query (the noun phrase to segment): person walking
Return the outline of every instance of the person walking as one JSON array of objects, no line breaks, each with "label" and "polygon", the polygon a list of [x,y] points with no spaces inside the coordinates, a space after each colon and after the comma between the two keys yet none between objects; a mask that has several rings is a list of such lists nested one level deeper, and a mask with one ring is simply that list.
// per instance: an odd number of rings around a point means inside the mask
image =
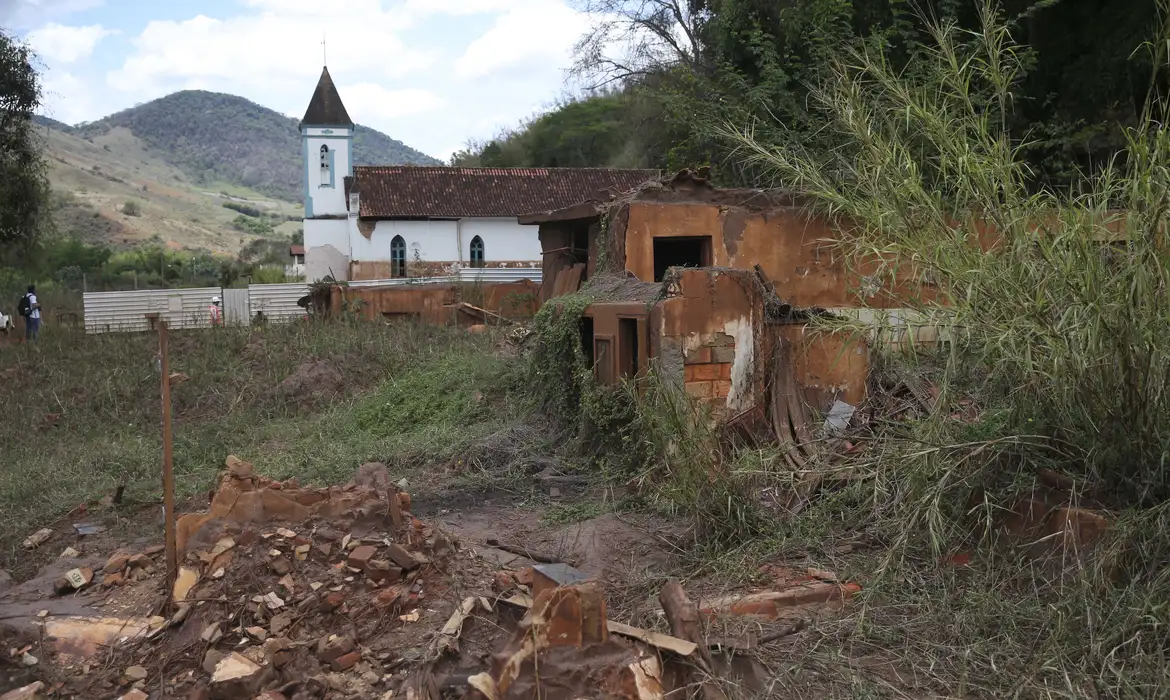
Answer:
[{"label": "person walking", "polygon": [[222,308],[221,305],[223,300],[218,296],[214,296],[211,300],[211,304],[209,308],[210,318],[212,326],[223,326]]},{"label": "person walking", "polygon": [[36,293],[35,285],[29,285],[26,293],[19,303],[18,311],[23,318],[25,323],[26,341],[35,341],[38,336],[41,318],[41,308]]}]

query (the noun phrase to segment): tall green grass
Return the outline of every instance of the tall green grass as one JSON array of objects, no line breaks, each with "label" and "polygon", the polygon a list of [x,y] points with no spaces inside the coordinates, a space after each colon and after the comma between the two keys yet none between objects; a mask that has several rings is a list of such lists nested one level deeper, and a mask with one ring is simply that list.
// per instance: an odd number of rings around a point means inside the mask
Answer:
[{"label": "tall green grass", "polygon": [[[786,546],[816,547],[816,538],[850,531],[882,545],[873,563],[868,608],[840,628],[839,644],[894,656],[943,693],[989,697],[1164,697],[1170,694],[1166,634],[1170,621],[1170,533],[1166,514],[1170,503],[1170,343],[1170,249],[1166,220],[1170,202],[1170,127],[1161,120],[1170,105],[1159,96],[1164,74],[1154,76],[1143,122],[1129,130],[1125,149],[1068,193],[1035,188],[1021,156],[1028,138],[1010,132],[1014,85],[1024,71],[1024,55],[992,5],[983,5],[983,31],[969,34],[947,24],[932,26],[935,44],[911,76],[896,72],[878,51],[844,52],[814,96],[839,146],[826,153],[759,141],[740,124],[726,129],[746,158],[769,169],[780,183],[803,195],[810,208],[839,222],[841,250],[850,261],[881,260],[880,278],[901,281],[918,292],[903,303],[936,319],[955,339],[937,359],[938,410],[924,420],[877,423],[871,450],[852,462],[848,485],[823,496],[785,532]],[[1048,466],[1073,478],[1072,505],[1092,499],[1116,518],[1108,537],[1092,554],[1055,566],[1038,564],[1000,538],[1004,517],[1037,483],[1037,472]],[[952,399],[975,395],[985,412],[975,424],[949,418]],[[1166,68],[1169,31],[1157,26],[1148,48],[1160,70]],[[971,567],[956,571],[946,560],[958,550],[976,551]],[[979,246],[980,231],[998,239],[994,246]]]}]

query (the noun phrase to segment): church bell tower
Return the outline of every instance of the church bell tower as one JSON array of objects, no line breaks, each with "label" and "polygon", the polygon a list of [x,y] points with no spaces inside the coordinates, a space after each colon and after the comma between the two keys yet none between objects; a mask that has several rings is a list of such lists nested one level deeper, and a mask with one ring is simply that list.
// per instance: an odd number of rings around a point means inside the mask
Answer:
[{"label": "church bell tower", "polygon": [[303,151],[303,181],[306,233],[308,233],[308,222],[314,219],[334,219],[348,217],[344,183],[345,177],[351,177],[353,172],[352,146],[354,125],[346,110],[336,87],[326,66],[323,71],[300,126]]}]

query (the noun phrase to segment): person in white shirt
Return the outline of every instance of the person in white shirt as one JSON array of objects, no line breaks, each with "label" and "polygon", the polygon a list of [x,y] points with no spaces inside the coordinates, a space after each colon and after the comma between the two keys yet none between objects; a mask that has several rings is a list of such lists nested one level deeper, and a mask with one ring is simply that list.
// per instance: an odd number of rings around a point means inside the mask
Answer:
[{"label": "person in white shirt", "polygon": [[211,303],[209,310],[212,326],[219,326],[223,325],[222,310],[222,301],[219,296],[215,296],[211,299]]},{"label": "person in white shirt", "polygon": [[41,314],[40,305],[36,294],[35,285],[29,285],[25,297],[27,303],[21,303],[21,312],[24,317],[26,333],[26,341],[35,341],[38,335],[41,319]]}]

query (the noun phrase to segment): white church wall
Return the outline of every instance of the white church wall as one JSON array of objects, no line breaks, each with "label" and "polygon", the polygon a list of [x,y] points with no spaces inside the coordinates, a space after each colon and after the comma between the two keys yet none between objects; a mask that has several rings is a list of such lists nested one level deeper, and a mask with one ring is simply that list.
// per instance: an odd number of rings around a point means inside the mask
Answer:
[{"label": "white church wall", "polygon": [[305,264],[305,277],[308,282],[317,281],[328,275],[332,275],[336,280],[347,280],[349,275],[350,249],[349,221],[345,219],[335,220],[304,220],[304,245],[306,249]]},{"label": "white church wall", "polygon": [[484,242],[485,263],[498,262],[535,261],[538,265],[542,257],[537,227],[519,225],[516,218],[478,218],[462,220],[462,260],[470,261],[470,247],[472,239],[478,234]]},{"label": "white church wall", "polygon": [[420,260],[427,262],[451,262],[458,261],[457,229],[455,221],[424,220],[420,221],[378,221],[369,240],[355,229],[351,234],[353,260],[378,261],[391,261],[391,243],[395,236],[402,236],[406,245],[406,255],[408,264],[416,259],[416,250]]}]

